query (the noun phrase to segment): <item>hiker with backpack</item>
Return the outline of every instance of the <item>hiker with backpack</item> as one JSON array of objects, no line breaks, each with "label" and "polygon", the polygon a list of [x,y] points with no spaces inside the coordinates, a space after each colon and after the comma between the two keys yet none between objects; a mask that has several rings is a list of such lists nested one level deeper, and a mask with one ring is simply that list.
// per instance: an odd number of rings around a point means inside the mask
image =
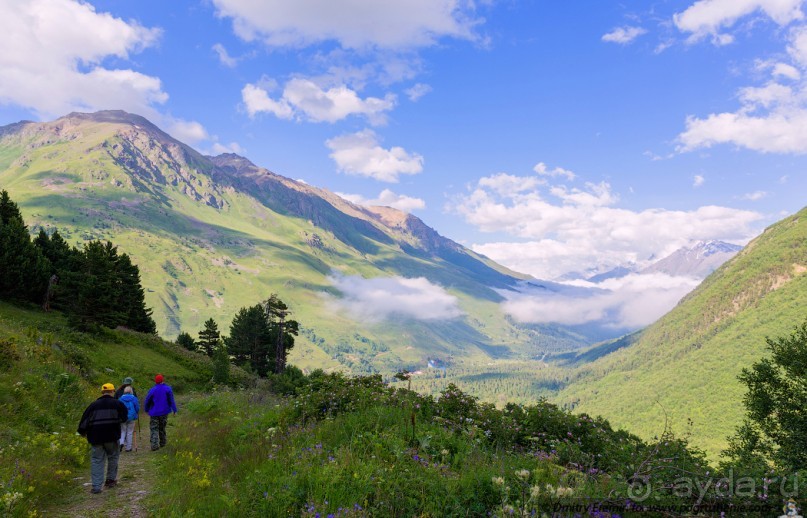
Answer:
[{"label": "hiker with backpack", "polygon": [[115,386],[111,383],[106,383],[101,387],[102,395],[87,407],[82,416],[77,431],[81,435],[86,437],[91,446],[91,476],[92,486],[91,493],[96,494],[102,492],[102,485],[108,488],[116,486],[118,463],[120,452],[118,444],[121,433],[121,423],[128,420],[128,411],[125,405],[118,400],[114,398]]},{"label": "hiker with backpack", "polygon": [[127,387],[132,387],[132,394],[137,398],[137,392],[132,385],[134,380],[130,377],[125,377],[122,384],[116,391],[115,394],[115,399],[120,399],[124,394]]},{"label": "hiker with backpack", "polygon": [[127,407],[127,421],[123,423],[121,427],[120,444],[120,450],[125,450],[127,452],[132,452],[132,442],[135,425],[139,415],[140,407],[138,399],[133,393],[133,388],[130,386],[126,386],[123,395],[118,399]]},{"label": "hiker with backpack", "polygon": [[162,374],[155,375],[155,385],[149,390],[144,403],[144,407],[150,418],[150,436],[151,450],[155,451],[166,445],[167,441],[166,432],[167,420],[169,413],[176,413],[177,409],[174,398],[173,392],[170,386],[164,383],[164,378]]}]

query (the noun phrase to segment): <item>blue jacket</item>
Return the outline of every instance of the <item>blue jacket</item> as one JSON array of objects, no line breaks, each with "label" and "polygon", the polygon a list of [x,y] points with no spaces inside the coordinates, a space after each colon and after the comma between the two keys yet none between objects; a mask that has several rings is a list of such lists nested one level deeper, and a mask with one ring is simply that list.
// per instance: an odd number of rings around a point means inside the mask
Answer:
[{"label": "blue jacket", "polygon": [[163,383],[159,383],[150,389],[147,395],[144,403],[144,407],[147,413],[152,417],[165,416],[172,412],[176,414],[177,410],[173,393],[171,387]]},{"label": "blue jacket", "polygon": [[125,394],[118,399],[125,405],[128,411],[128,420],[130,421],[138,419],[140,407],[138,399],[132,394]]}]

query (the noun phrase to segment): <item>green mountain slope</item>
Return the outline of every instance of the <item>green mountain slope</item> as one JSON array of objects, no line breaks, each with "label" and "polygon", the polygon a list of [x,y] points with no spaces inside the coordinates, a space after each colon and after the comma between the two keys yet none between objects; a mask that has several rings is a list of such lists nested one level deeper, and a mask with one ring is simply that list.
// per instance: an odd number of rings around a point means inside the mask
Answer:
[{"label": "green mountain slope", "polygon": [[712,274],[669,313],[642,333],[636,343],[615,352],[581,368],[557,397],[558,401],[575,407],[578,411],[604,415],[617,425],[626,427],[646,437],[662,434],[666,418],[676,432],[692,434],[693,442],[715,456],[725,445],[725,438],[732,433],[744,414],[742,403],[744,388],[736,379],[740,371],[764,355],[765,337],[787,336],[807,315],[807,208],[770,227],[735,257]]},{"label": "green mountain slope", "polygon": [[[522,328],[505,317],[497,307],[502,298],[494,289],[506,288],[525,278],[437,234],[416,217],[385,207],[363,208],[328,192],[275,174],[233,154],[207,158],[169,136],[142,117],[117,111],[89,114],[71,114],[48,124],[24,122],[0,128],[0,184],[18,204],[31,230],[56,228],[74,245],[92,239],[110,239],[140,267],[147,304],[153,307],[159,334],[173,338],[181,329],[195,334],[207,318],[215,318],[226,333],[237,309],[251,305],[277,292],[304,327],[290,361],[303,367],[347,367],[356,372],[420,368],[429,356],[448,361],[488,361],[492,358],[525,359],[543,351],[576,348],[589,340],[578,333],[551,326]],[[363,322],[333,308],[340,294],[333,285],[334,274],[364,277],[423,277],[457,297],[462,316],[434,323],[402,318],[392,322]]]}]

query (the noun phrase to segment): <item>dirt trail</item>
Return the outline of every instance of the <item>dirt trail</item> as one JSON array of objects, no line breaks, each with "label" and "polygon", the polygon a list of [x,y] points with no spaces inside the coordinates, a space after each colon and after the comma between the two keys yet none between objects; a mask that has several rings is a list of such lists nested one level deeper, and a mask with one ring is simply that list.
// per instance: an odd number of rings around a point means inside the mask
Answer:
[{"label": "dirt trail", "polygon": [[154,489],[158,471],[158,461],[164,454],[164,450],[151,452],[148,441],[148,420],[141,417],[142,421],[140,425],[143,429],[143,437],[138,437],[138,451],[122,452],[119,461],[117,486],[113,488],[106,488],[99,494],[90,494],[91,485],[89,467],[79,476],[73,479],[75,492],[65,500],[50,508],[41,510],[44,516],[87,517],[110,517],[121,518],[125,517],[146,518],[151,514],[147,507],[148,497]]}]

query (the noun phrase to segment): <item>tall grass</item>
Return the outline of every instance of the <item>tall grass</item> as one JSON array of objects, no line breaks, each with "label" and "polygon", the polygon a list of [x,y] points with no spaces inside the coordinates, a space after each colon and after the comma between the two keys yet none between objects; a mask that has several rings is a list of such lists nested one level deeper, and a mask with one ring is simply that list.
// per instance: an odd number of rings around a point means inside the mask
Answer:
[{"label": "tall grass", "polygon": [[[73,478],[89,473],[87,441],[75,433],[81,414],[88,404],[98,397],[101,384],[112,381],[117,386],[125,376],[135,377],[135,386],[144,392],[150,386],[149,379],[157,372],[162,372],[180,393],[192,389],[203,389],[210,384],[210,360],[148,335],[109,330],[96,335],[80,333],[68,328],[62,315],[55,312],[46,315],[36,310],[0,302],[0,515],[25,516],[59,500],[74,488]],[[246,383],[251,377],[235,367],[232,372],[236,380]]]}]

